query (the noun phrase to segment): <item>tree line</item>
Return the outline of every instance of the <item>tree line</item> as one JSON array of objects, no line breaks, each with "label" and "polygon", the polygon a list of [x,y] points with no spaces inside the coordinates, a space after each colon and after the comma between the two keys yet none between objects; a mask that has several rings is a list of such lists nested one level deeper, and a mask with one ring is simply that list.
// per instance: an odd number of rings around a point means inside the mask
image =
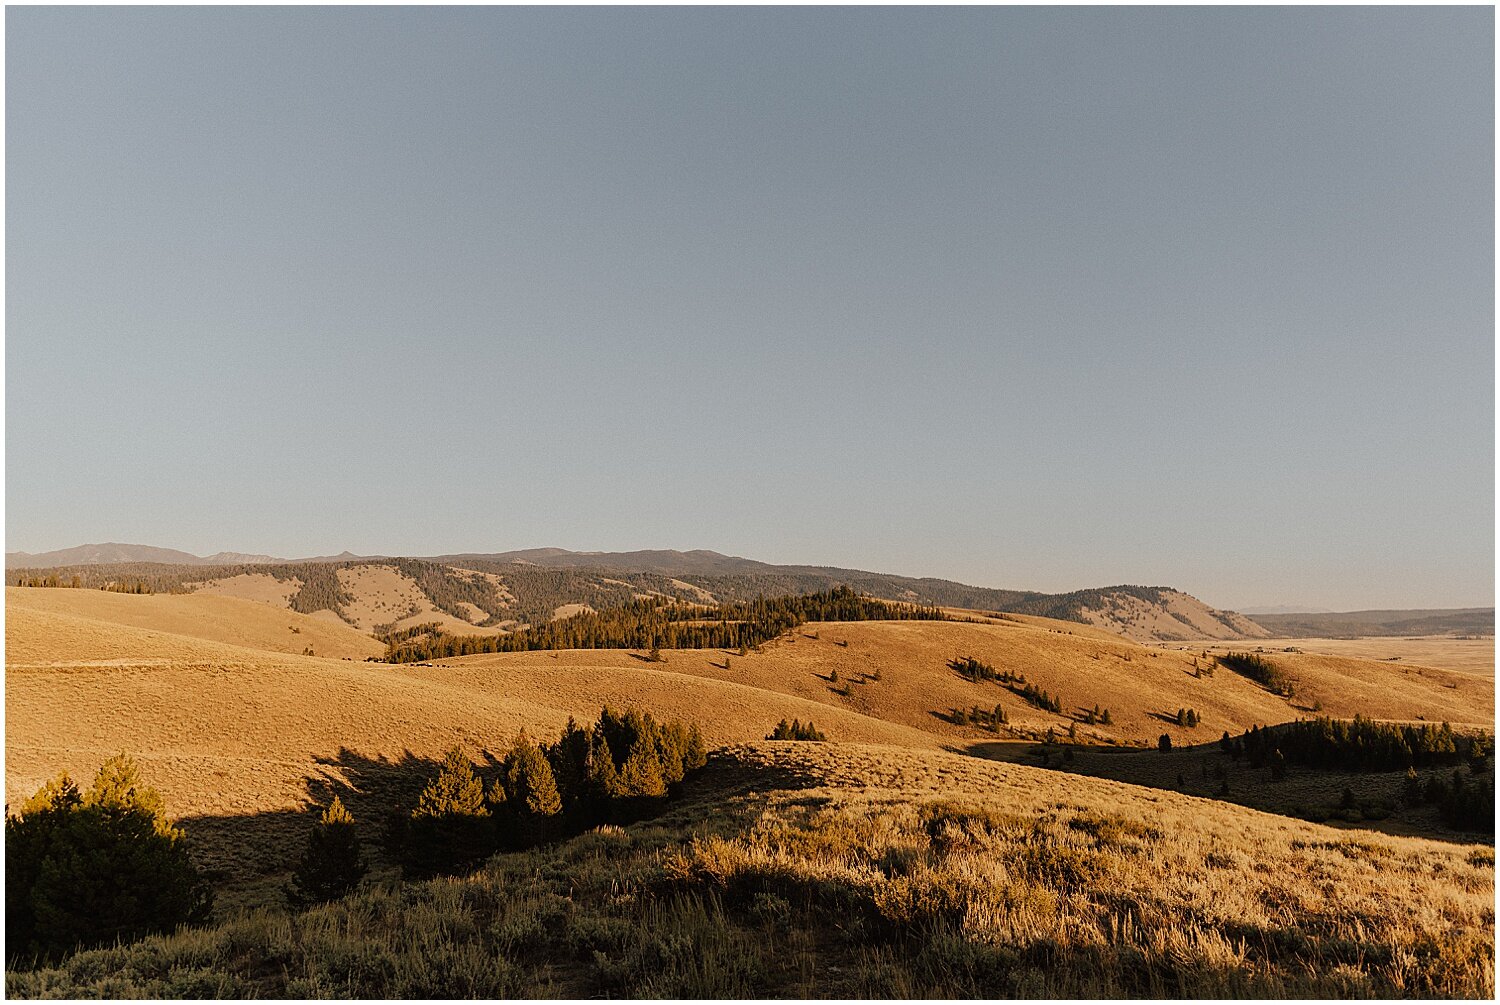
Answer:
[{"label": "tree line", "polygon": [[1276,749],[1292,764],[1321,768],[1354,771],[1398,771],[1403,769],[1448,766],[1474,761],[1482,763],[1494,750],[1488,734],[1469,736],[1454,733],[1450,725],[1382,723],[1357,715],[1352,721],[1325,717],[1291,722],[1269,727],[1256,726],[1235,739],[1226,732],[1220,741],[1221,748],[1237,758],[1244,755],[1256,766],[1265,763]]},{"label": "tree line", "polygon": [[503,635],[459,636],[436,631],[394,640],[387,636],[387,661],[395,663],[420,662],[437,658],[484,653],[571,649],[738,649],[743,653],[809,621],[843,622],[877,620],[951,620],[939,608],[888,602],[859,595],[845,585],[824,592],[712,605],[692,604],[655,598],[634,600],[617,608],[588,612]]}]

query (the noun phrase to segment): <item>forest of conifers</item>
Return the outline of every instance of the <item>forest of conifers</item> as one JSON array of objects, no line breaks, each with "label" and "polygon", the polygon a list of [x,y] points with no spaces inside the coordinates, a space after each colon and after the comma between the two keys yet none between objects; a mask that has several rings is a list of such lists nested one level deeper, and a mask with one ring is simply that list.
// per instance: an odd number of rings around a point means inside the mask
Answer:
[{"label": "forest of conifers", "polygon": [[634,600],[622,606],[596,612],[588,612],[503,635],[463,636],[444,634],[436,624],[422,625],[385,636],[388,662],[404,663],[479,653],[574,649],[746,649],[762,644],[803,623],[812,621],[925,620],[952,620],[937,607],[892,603],[859,595],[846,586],[808,595],[759,598],[751,602],[710,605],[666,602],[660,599]]}]

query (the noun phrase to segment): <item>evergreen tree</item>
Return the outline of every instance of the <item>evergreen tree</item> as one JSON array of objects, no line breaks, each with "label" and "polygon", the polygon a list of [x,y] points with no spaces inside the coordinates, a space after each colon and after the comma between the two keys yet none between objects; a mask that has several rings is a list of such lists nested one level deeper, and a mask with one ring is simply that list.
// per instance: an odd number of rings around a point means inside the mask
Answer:
[{"label": "evergreen tree", "polygon": [[154,932],[170,931],[181,923],[206,920],[212,901],[211,892],[187,856],[183,833],[164,816],[160,796],[142,783],[135,762],[121,754],[103,764],[89,790],[83,793],[65,774],[51,781],[6,818],[5,852],[7,952],[51,958],[79,947],[132,940]]},{"label": "evergreen tree", "polygon": [[1170,735],[1165,733],[1160,735],[1158,742],[1158,748],[1161,753],[1170,753],[1172,750],[1172,741]]},{"label": "evergreen tree", "polygon": [[462,872],[474,867],[493,850],[493,831],[491,815],[483,783],[460,748],[454,747],[446,755],[437,774],[420,794],[417,805],[392,835],[397,857],[405,874],[420,877]]},{"label": "evergreen tree", "polygon": [[500,825],[507,833],[502,836],[502,843],[514,847],[527,847],[550,839],[558,833],[563,805],[552,769],[546,757],[523,731],[502,764],[500,782],[504,797],[498,817]]},{"label": "evergreen tree", "polygon": [[303,853],[293,870],[292,879],[285,891],[289,904],[295,909],[341,897],[356,888],[368,869],[361,857],[360,841],[356,832],[354,819],[336,795],[332,802],[309,833]]}]

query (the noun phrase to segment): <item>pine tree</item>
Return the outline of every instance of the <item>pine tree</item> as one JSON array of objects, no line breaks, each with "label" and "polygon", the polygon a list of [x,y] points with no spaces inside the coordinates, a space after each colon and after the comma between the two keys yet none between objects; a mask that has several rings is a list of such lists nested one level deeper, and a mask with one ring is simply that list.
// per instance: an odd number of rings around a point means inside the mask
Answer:
[{"label": "pine tree", "polygon": [[1415,806],[1421,804],[1421,788],[1419,777],[1414,768],[1408,767],[1403,780],[1402,799],[1408,806]]},{"label": "pine tree", "polygon": [[291,881],[285,889],[287,900],[294,909],[335,899],[355,889],[368,869],[361,858],[360,841],[356,832],[354,819],[336,795],[309,834],[302,856],[294,867]]},{"label": "pine tree", "polygon": [[52,780],[5,819],[7,952],[49,958],[76,948],[132,939],[206,919],[212,904],[211,892],[187,856],[183,833],[165,817],[159,795],[143,783],[134,762],[123,755],[107,760],[85,793],[66,774]]},{"label": "pine tree", "polygon": [[551,766],[541,751],[523,731],[502,764],[501,785],[505,796],[499,822],[504,832],[501,842],[510,847],[528,847],[548,840],[558,834],[562,802]]},{"label": "pine tree", "polygon": [[1277,781],[1282,780],[1286,777],[1287,771],[1286,760],[1279,748],[1273,750],[1270,757],[1270,770],[1272,779]]},{"label": "pine tree", "polygon": [[1158,742],[1158,748],[1161,753],[1170,753],[1172,750],[1172,741],[1170,735],[1165,733],[1160,735]]},{"label": "pine tree", "polygon": [[[460,748],[454,747],[446,754],[438,773],[421,792],[416,808],[405,819],[396,822],[390,841],[405,874],[421,877],[462,872],[474,867],[493,850],[494,838],[491,808],[483,783]],[[492,797],[500,797],[500,793],[492,790]]]}]

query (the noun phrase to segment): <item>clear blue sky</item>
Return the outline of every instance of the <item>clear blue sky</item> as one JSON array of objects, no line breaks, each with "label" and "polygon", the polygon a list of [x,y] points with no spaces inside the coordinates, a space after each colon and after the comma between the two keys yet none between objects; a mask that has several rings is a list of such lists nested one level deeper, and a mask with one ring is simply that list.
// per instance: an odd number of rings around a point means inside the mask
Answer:
[{"label": "clear blue sky", "polygon": [[772,561],[834,564],[1048,591],[1126,582],[1174,585],[1223,606],[1301,602],[1333,608],[1486,605],[1494,600],[1494,15],[1491,9],[680,9],[7,9],[6,549],[37,551],[111,539],[207,552],[428,554],[550,545],[581,549],[706,548]]}]

